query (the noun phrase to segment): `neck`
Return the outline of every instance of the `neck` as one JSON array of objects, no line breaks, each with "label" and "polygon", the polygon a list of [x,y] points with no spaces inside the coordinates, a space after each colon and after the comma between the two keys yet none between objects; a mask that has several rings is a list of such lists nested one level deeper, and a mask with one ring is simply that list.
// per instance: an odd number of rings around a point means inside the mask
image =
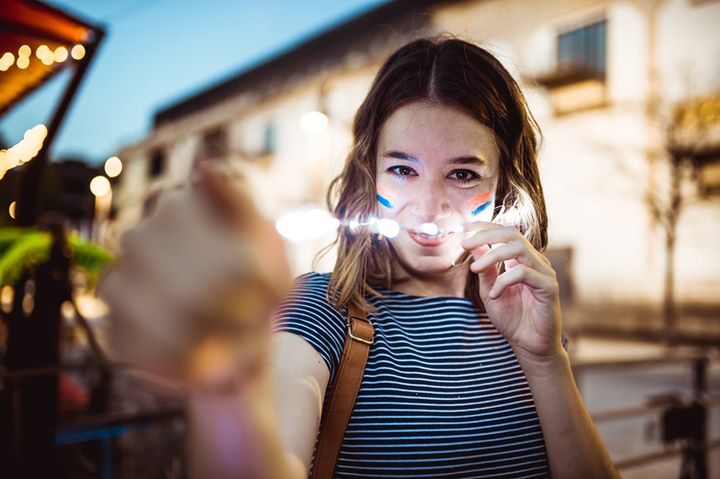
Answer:
[{"label": "neck", "polygon": [[461,298],[465,296],[465,288],[468,274],[467,265],[460,265],[449,268],[446,272],[430,275],[420,275],[409,272],[402,276],[401,279],[393,283],[392,287],[396,290],[410,295],[419,296],[444,296],[457,297]]}]

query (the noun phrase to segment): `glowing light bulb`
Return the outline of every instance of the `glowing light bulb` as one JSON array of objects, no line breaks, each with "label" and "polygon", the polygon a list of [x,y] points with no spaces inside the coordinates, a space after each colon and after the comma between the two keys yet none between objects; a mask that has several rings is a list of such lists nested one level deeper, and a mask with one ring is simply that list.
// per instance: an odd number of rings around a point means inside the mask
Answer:
[{"label": "glowing light bulb", "polygon": [[331,232],[336,230],[341,223],[327,211],[320,208],[311,208],[292,212],[281,216],[276,222],[276,230],[284,237],[291,241],[296,242],[318,239]]},{"label": "glowing light bulb", "polygon": [[16,202],[14,201],[10,203],[8,210],[9,216],[13,219],[15,219],[16,209]]},{"label": "glowing light bulb", "polygon": [[429,236],[433,236],[438,234],[439,230],[439,228],[436,224],[432,223],[422,223],[419,228],[419,232],[420,232]]},{"label": "glowing light bulb", "polygon": [[73,59],[78,60],[82,60],[80,59],[84,58],[86,52],[84,46],[80,44],[76,44],[78,45],[73,46],[70,53]]},{"label": "glowing light bulb", "polygon": [[22,45],[18,50],[18,55],[21,56],[29,57],[32,52],[31,48],[27,45]]},{"label": "glowing light bulb", "polygon": [[21,56],[17,58],[16,64],[19,69],[27,69],[30,63],[29,57],[25,56]]},{"label": "glowing light bulb", "polygon": [[15,57],[13,53],[9,52],[5,52],[0,59],[0,63],[9,67],[13,65],[15,60]]},{"label": "glowing light bulb", "polygon": [[68,59],[68,52],[67,48],[63,46],[60,46],[55,49],[53,56],[54,56],[54,61],[58,63],[61,63]]},{"label": "glowing light bulb", "polygon": [[391,219],[386,218],[382,218],[377,221],[377,229],[378,233],[388,238],[395,238],[400,232],[400,225],[395,221]]},{"label": "glowing light bulb", "polygon": [[52,52],[48,46],[44,44],[43,44],[36,48],[36,57],[41,60],[45,57],[50,54],[52,54]]}]

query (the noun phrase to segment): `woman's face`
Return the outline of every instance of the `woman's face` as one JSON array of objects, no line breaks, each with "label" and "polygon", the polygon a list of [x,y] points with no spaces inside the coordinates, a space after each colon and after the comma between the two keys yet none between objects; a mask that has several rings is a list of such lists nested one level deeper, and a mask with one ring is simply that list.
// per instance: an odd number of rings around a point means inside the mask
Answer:
[{"label": "woman's face", "polygon": [[481,220],[491,221],[498,176],[499,153],[493,132],[474,118],[455,108],[422,102],[414,102],[398,109],[387,119],[381,129],[378,142],[376,180],[378,217],[393,219],[401,225],[401,233],[392,241],[402,261],[417,271],[428,274],[445,272],[463,251],[460,244],[465,233],[447,233],[437,236],[429,236],[419,232],[422,223],[435,223],[442,229],[455,225]]}]

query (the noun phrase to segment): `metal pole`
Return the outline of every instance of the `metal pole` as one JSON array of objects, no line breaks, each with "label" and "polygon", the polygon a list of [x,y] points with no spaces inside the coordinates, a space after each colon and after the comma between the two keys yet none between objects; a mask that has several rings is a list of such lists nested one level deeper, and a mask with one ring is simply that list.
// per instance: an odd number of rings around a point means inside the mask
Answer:
[{"label": "metal pole", "polygon": [[692,459],[695,466],[698,479],[708,479],[708,447],[707,426],[708,420],[707,411],[707,407],[704,401],[706,395],[707,385],[707,373],[708,357],[702,357],[693,361],[693,393],[695,406],[701,411],[703,420],[697,437],[691,440],[692,455]]}]

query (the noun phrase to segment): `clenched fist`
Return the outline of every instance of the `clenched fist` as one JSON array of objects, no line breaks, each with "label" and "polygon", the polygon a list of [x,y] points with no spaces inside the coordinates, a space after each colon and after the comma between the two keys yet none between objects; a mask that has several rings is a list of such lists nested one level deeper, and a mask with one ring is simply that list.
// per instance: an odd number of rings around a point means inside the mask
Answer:
[{"label": "clenched fist", "polygon": [[241,174],[226,164],[199,165],[193,186],[169,192],[162,197],[156,212],[124,237],[118,263],[101,281],[99,293],[111,309],[110,343],[114,358],[175,379],[205,382],[214,387],[231,387],[263,367],[271,310],[290,284],[290,272],[283,244],[273,227],[255,208],[244,185]]}]

